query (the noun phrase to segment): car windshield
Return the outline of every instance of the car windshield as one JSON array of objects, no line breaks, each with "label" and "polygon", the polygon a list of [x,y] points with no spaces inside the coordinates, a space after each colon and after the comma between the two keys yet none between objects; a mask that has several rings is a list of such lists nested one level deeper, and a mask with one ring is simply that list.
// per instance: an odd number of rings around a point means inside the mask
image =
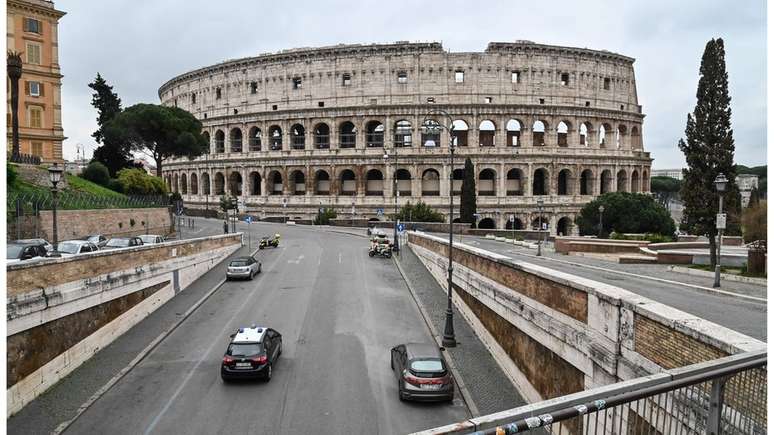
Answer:
[{"label": "car windshield", "polygon": [[93,236],[91,236],[87,238],[87,240],[93,243],[98,243],[99,241],[99,236],[97,235]]},{"label": "car windshield", "polygon": [[57,251],[70,254],[75,254],[79,253],[80,245],[79,243],[69,242],[60,242],[57,247]]},{"label": "car windshield", "polygon": [[235,260],[230,263],[229,266],[234,267],[244,267],[249,265],[248,261],[246,260]]},{"label": "car windshield", "polygon": [[410,365],[411,371],[416,372],[431,372],[435,373],[440,372],[445,372],[445,368],[443,363],[440,359],[434,358],[436,359],[425,359],[413,360]]},{"label": "car windshield", "polygon": [[259,354],[261,351],[261,343],[231,343],[227,351],[227,355],[234,356],[251,356]]},{"label": "car windshield", "polygon": [[112,239],[107,242],[106,246],[111,247],[128,247],[129,245],[129,239]]},{"label": "car windshield", "polygon": [[7,248],[7,259],[17,259],[19,258],[24,247],[20,245],[8,245]]}]

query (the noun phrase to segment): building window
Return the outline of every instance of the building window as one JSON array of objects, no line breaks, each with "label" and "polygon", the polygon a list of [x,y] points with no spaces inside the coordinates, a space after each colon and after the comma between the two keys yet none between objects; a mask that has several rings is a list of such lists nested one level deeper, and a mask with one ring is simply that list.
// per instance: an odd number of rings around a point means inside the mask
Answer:
[{"label": "building window", "polygon": [[174,100],[174,107],[178,107],[178,100],[176,97]]},{"label": "building window", "polygon": [[322,107],[320,108],[324,107],[324,103],[323,101],[319,101],[318,103],[318,107]]},{"label": "building window", "polygon": [[31,152],[33,155],[42,157],[43,155],[43,146],[42,142],[32,142],[31,145]]},{"label": "building window", "polygon": [[222,95],[221,88],[216,88],[216,100],[221,98]]},{"label": "building window", "polygon": [[545,105],[545,100],[542,98],[539,99],[539,104],[543,105],[544,103]]},{"label": "building window", "polygon": [[300,77],[296,77],[292,79],[293,87],[293,89],[301,89],[302,85],[302,81]]},{"label": "building window", "polygon": [[29,109],[29,128],[42,128],[42,107],[32,106]]},{"label": "building window", "polygon": [[351,84],[351,75],[349,74],[343,74],[342,77],[342,86],[350,86]]},{"label": "building window", "polygon": [[585,102],[585,107],[590,107],[590,102],[588,101]]},{"label": "building window", "polygon": [[28,95],[37,97],[42,95],[42,85],[40,82],[30,81],[31,82],[27,82],[28,90]]},{"label": "building window", "polygon": [[463,83],[464,81],[464,71],[456,71],[455,74],[455,83]]},{"label": "building window", "polygon": [[272,105],[272,110],[276,111],[278,108],[278,106],[276,105]]},{"label": "building window", "polygon": [[605,90],[610,90],[610,78],[604,78],[604,84],[603,86]]},{"label": "building window", "polygon": [[192,94],[191,97],[191,104],[195,105],[196,103],[196,94]]},{"label": "building window", "polygon": [[407,83],[408,79],[407,73],[404,71],[400,71],[397,77],[398,83],[404,84]]},{"label": "building window", "polygon": [[562,73],[561,76],[561,85],[564,86],[568,86],[569,84],[569,74],[567,73]]},{"label": "building window", "polygon": [[37,65],[41,64],[41,47],[39,44],[31,43],[26,43],[27,55],[27,63],[30,64]]},{"label": "building window", "polygon": [[492,102],[492,97],[486,97],[485,96],[484,101],[486,104],[491,104]]},{"label": "building window", "polygon": [[512,83],[519,83],[520,81],[520,75],[518,71],[512,71],[511,74],[511,79]]},{"label": "building window", "polygon": [[251,82],[250,86],[250,90],[251,94],[255,94],[257,93],[257,89],[258,85],[257,82],[253,81],[255,82]]},{"label": "building window", "polygon": [[42,25],[41,21],[31,18],[24,18],[24,31],[33,33],[42,34]]}]

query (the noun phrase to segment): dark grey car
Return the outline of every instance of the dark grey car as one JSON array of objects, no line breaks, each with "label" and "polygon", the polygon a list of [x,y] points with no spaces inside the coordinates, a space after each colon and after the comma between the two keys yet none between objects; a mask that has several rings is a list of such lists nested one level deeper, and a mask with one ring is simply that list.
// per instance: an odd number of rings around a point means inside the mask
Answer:
[{"label": "dark grey car", "polygon": [[440,349],[432,344],[409,343],[396,346],[391,349],[391,367],[396,376],[398,385],[399,400],[453,401],[454,396],[454,382]]}]

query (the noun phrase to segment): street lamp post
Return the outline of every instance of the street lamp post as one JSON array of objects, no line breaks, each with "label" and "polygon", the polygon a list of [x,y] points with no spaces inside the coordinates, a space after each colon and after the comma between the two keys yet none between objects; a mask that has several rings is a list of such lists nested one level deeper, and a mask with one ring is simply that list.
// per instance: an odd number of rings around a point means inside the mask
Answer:
[{"label": "street lamp post", "polygon": [[603,217],[603,213],[605,209],[604,205],[600,205],[598,209],[599,213],[599,238],[601,239],[603,235],[603,220],[602,222]]},{"label": "street lamp post", "polygon": [[[394,207],[394,220],[393,224],[394,228],[393,249],[398,254],[400,250],[398,239],[398,197],[399,193],[397,189],[397,174],[398,162],[397,147],[394,150],[394,157],[395,159],[393,171],[393,185]],[[385,149],[384,158],[386,164],[389,159],[389,155]]]},{"label": "street lamp post", "polygon": [[720,287],[721,259],[721,251],[723,230],[725,227],[725,215],[723,215],[723,196],[727,186],[728,180],[722,172],[715,178],[714,182],[719,198],[719,211],[716,220],[716,227],[718,231],[717,250],[715,269],[715,274],[713,287],[718,288]]},{"label": "street lamp post", "polygon": [[22,67],[23,63],[21,57],[21,53],[9,51],[7,55],[7,73],[10,80],[11,106],[12,146],[12,161],[19,161],[20,148],[19,141],[19,122],[18,113],[19,91],[18,86],[19,80],[22,74]]},{"label": "street lamp post", "polygon": [[538,247],[537,256],[542,256],[541,249],[543,239],[542,216],[544,202],[542,199],[538,199],[537,202],[539,214],[539,234]]},{"label": "street lamp post", "polygon": [[61,180],[63,169],[55,162],[54,165],[48,168],[50,180],[53,186],[51,189],[53,199],[52,203],[53,235],[53,243],[54,249],[50,257],[60,257],[58,250],[58,239],[57,216],[57,193],[58,195],[57,185]]},{"label": "street lamp post", "polygon": [[[456,341],[453,324],[452,298],[453,284],[453,217],[454,213],[453,204],[453,184],[454,162],[454,151],[455,147],[453,134],[454,126],[453,120],[447,112],[439,109],[431,109],[422,124],[427,130],[437,134],[445,127],[449,133],[450,168],[449,173],[449,236],[448,265],[448,284],[447,305],[444,333],[442,344],[445,347],[456,347]],[[427,118],[434,114],[439,114],[445,116],[450,124],[442,125],[438,121]]]}]

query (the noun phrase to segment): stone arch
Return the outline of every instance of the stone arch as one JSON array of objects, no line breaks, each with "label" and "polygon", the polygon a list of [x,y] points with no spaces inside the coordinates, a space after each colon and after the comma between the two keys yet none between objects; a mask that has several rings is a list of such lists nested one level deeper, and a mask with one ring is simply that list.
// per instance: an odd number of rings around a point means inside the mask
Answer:
[{"label": "stone arch", "polygon": [[304,126],[300,123],[296,123],[291,126],[290,131],[291,145],[292,149],[301,150],[305,149],[305,142],[306,134]]},{"label": "stone arch", "polygon": [[565,169],[560,170],[557,176],[557,195],[572,195],[572,174],[570,170],[565,168]]},{"label": "stone arch", "polygon": [[479,146],[495,146],[495,138],[496,130],[495,123],[490,120],[486,119],[479,124]]},{"label": "stone arch", "polygon": [[630,140],[632,149],[641,149],[642,147],[640,132],[637,126],[633,126],[631,130],[631,136]]},{"label": "stone arch", "polygon": [[191,173],[190,178],[190,188],[191,194],[196,195],[198,195],[199,191],[198,186],[199,186],[198,177],[196,173]]},{"label": "stone arch", "polygon": [[313,128],[314,141],[314,145],[316,149],[330,149],[330,130],[329,126],[325,123],[319,123]]},{"label": "stone arch", "polygon": [[557,127],[557,145],[561,147],[568,147],[568,134],[571,127],[569,121],[560,121]]},{"label": "stone arch", "polygon": [[177,173],[175,173],[173,177],[173,191],[175,192],[179,192],[179,177]]},{"label": "stone arch", "polygon": [[441,125],[437,120],[433,119],[425,119],[421,127],[421,145],[425,147],[440,147],[441,145],[440,136],[441,138],[440,129],[435,127]]},{"label": "stone arch", "polygon": [[497,192],[496,183],[497,185],[497,179],[496,170],[489,168],[485,168],[479,172],[477,182],[478,186],[478,190],[477,194],[480,196],[496,196]]},{"label": "stone arch", "polygon": [[643,169],[642,176],[642,186],[641,191],[644,192],[650,192],[650,181],[649,174],[647,169]]},{"label": "stone arch", "polygon": [[224,153],[225,151],[225,134],[222,130],[218,129],[215,134],[215,152],[218,153]]},{"label": "stone arch", "polygon": [[600,148],[606,148],[611,141],[611,137],[613,130],[611,126],[607,123],[602,123],[599,128],[599,141],[598,143]]},{"label": "stone arch", "polygon": [[579,190],[580,195],[593,195],[593,172],[589,169],[584,169],[581,173],[580,177]]},{"label": "stone arch", "polygon": [[621,192],[626,192],[627,190],[628,179],[627,175],[626,170],[622,169],[617,173],[617,187],[616,191]]},{"label": "stone arch", "polygon": [[549,185],[549,174],[547,168],[539,168],[534,171],[532,183],[532,195],[535,196],[544,195],[548,195]]},{"label": "stone arch", "polygon": [[328,172],[324,170],[320,169],[315,172],[315,193],[318,195],[330,195],[330,176]]},{"label": "stone arch", "polygon": [[283,178],[281,172],[277,170],[272,170],[269,174],[267,180],[268,186],[267,184],[268,193],[271,195],[283,195]]},{"label": "stone arch", "polygon": [[533,146],[545,146],[545,132],[547,128],[547,124],[540,120],[535,120],[532,127],[533,135]]},{"label": "stone arch", "polygon": [[289,179],[290,183],[291,191],[293,195],[305,195],[306,191],[306,178],[303,171],[299,170],[295,170],[290,173]]},{"label": "stone arch", "polygon": [[367,147],[384,147],[384,134],[385,128],[382,122],[378,120],[370,120],[366,125],[366,141]]},{"label": "stone arch", "polygon": [[394,147],[412,147],[412,139],[413,131],[411,122],[404,119],[402,119],[394,123]]},{"label": "stone arch", "polygon": [[242,147],[242,142],[243,136],[242,132],[240,128],[232,128],[229,135],[230,152],[235,153],[241,153],[243,148]]},{"label": "stone arch", "polygon": [[621,148],[627,148],[625,144],[626,140],[627,130],[626,126],[622,124],[620,124],[617,129],[616,132],[616,147],[620,149]]},{"label": "stone arch", "polygon": [[269,127],[268,135],[269,133],[270,149],[273,150],[281,150],[282,148],[283,136],[281,127],[277,125],[273,125]]},{"label": "stone arch", "polygon": [[354,148],[356,145],[357,128],[355,126],[351,121],[343,121],[339,126],[339,144],[340,148]]},{"label": "stone arch", "polygon": [[236,196],[242,196],[242,178],[241,173],[237,171],[233,171],[229,176],[229,194]]},{"label": "stone arch", "polygon": [[487,217],[482,219],[478,222],[477,228],[482,229],[496,229],[496,225],[494,220],[491,218]]},{"label": "stone arch", "polygon": [[355,195],[357,192],[356,180],[356,176],[354,171],[350,169],[345,169],[341,171],[339,178],[340,178],[340,195]]},{"label": "stone arch", "polygon": [[261,151],[262,142],[261,135],[261,129],[257,127],[251,127],[249,131],[249,136],[248,141],[249,151],[253,152],[257,151]]},{"label": "stone arch", "polygon": [[579,127],[579,145],[587,147],[590,145],[590,134],[593,130],[593,126],[588,122],[582,122]]},{"label": "stone arch", "polygon": [[209,132],[205,131],[203,133],[202,131],[202,136],[207,144],[206,151],[205,149],[205,154],[207,154],[211,153],[211,146],[212,146],[211,142],[211,138]]},{"label": "stone arch", "polygon": [[521,147],[521,132],[523,123],[517,119],[510,119],[506,125],[506,134],[507,146],[514,147]]},{"label": "stone arch", "polygon": [[381,170],[373,168],[367,171],[366,176],[366,195],[371,196],[380,196],[384,195],[384,176]]},{"label": "stone arch", "polygon": [[561,236],[566,236],[570,234],[572,226],[572,222],[570,218],[566,216],[560,218],[557,222],[556,227],[556,235]]},{"label": "stone arch", "polygon": [[612,192],[612,175],[611,171],[606,169],[601,172],[600,179],[600,194],[604,194],[607,193]]},{"label": "stone arch", "polygon": [[412,176],[409,170],[401,168],[397,170],[395,175],[397,179],[397,188],[401,196],[412,196],[412,183],[411,185]]},{"label": "stone arch", "polygon": [[188,181],[186,173],[182,173],[180,177],[180,188],[181,192],[180,193],[185,195],[188,191]]},{"label": "stone arch", "polygon": [[202,173],[202,179],[201,184],[202,182],[202,194],[207,195],[211,195],[210,177],[208,173],[204,172],[206,173]]},{"label": "stone arch", "polygon": [[506,195],[511,196],[523,196],[524,193],[523,188],[524,178],[523,171],[518,168],[512,168],[507,172],[506,177]]},{"label": "stone arch", "polygon": [[216,172],[214,179],[214,194],[219,196],[225,194],[225,178],[222,172]]},{"label": "stone arch", "polygon": [[250,183],[249,184],[250,188],[249,193],[254,196],[262,194],[262,180],[261,176],[258,172],[254,171],[249,174],[249,179]]},{"label": "stone arch", "polygon": [[429,168],[424,170],[422,174],[421,184],[422,188],[422,196],[440,196],[440,177],[439,173],[435,168]]},{"label": "stone arch", "polygon": [[523,229],[523,223],[521,219],[517,217],[514,217],[514,221],[512,223],[510,219],[506,220],[506,224],[505,228],[511,230],[519,230]]},{"label": "stone arch", "polygon": [[638,193],[640,189],[640,179],[639,174],[637,170],[634,170],[631,175],[630,192],[634,193]]},{"label": "stone arch", "polygon": [[461,119],[453,120],[453,125],[452,136],[455,146],[468,146],[468,134],[469,128],[468,124],[465,120]]}]

